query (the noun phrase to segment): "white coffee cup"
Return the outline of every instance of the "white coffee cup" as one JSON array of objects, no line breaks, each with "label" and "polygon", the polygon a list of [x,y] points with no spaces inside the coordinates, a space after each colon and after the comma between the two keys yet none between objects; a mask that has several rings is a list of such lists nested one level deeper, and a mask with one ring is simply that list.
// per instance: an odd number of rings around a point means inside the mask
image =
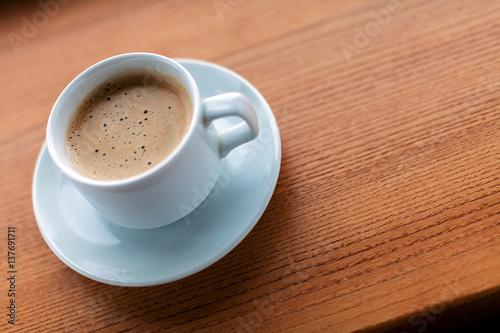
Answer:
[{"label": "white coffee cup", "polygon": [[[203,198],[199,198],[200,192],[193,189],[212,187],[219,172],[222,159],[234,148],[256,138],[258,134],[258,122],[256,113],[248,99],[240,93],[229,93],[207,98],[202,100],[196,82],[187,70],[175,61],[160,55],[145,53],[130,53],[112,57],[93,65],[78,76],[66,87],[57,100],[51,112],[48,122],[46,138],[49,153],[55,165],[102,216],[114,223],[124,227],[139,229],[161,227],[181,219],[189,213],[186,209],[192,203],[195,195],[198,202]],[[168,75],[179,81],[186,89],[190,96],[193,107],[191,122],[186,133],[176,148],[159,163],[147,171],[125,179],[104,181],[91,179],[80,174],[73,168],[66,154],[65,136],[70,118],[86,95],[109,78],[123,72],[138,69],[143,70],[147,73],[153,71]],[[233,116],[239,116],[243,121],[227,129],[217,131],[213,125],[213,120]]]}]

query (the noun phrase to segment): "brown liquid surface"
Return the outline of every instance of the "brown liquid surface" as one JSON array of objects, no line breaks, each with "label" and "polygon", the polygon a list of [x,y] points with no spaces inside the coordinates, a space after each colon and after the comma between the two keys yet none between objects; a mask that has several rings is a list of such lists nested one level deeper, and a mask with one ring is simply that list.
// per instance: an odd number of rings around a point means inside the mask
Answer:
[{"label": "brown liquid surface", "polygon": [[192,115],[192,104],[186,89],[176,80],[161,73],[139,72],[130,72],[110,79],[92,91],[82,102],[76,110],[69,123],[66,135],[66,152],[73,167],[82,175],[96,180],[114,180],[127,178],[144,172],[163,160],[179,143],[189,127]]}]

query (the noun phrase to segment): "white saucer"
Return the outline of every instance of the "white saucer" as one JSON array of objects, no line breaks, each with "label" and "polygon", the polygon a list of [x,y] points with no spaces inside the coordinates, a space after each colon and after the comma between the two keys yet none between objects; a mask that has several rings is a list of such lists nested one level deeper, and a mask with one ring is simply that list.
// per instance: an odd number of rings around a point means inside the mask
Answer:
[{"label": "white saucer", "polygon": [[[162,284],[180,279],[198,272],[219,260],[236,246],[250,232],[262,215],[270,200],[277,182],[281,160],[281,142],[277,124],[271,109],[260,93],[247,81],[232,71],[211,63],[193,60],[181,59],[180,63],[193,75],[200,89],[202,98],[225,92],[236,91],[246,94],[258,113],[260,132],[257,139],[232,151],[223,161],[221,173],[214,189],[206,200],[193,212],[185,218],[162,228],[143,230],[132,230],[115,225],[100,217],[90,205],[58,170],[53,165],[44,144],[36,165],[33,186],[33,200],[34,210],[40,231],[53,252],[68,266],[87,277],[108,284],[126,286],[146,286]],[[214,124],[219,128],[233,124],[233,119]]]}]

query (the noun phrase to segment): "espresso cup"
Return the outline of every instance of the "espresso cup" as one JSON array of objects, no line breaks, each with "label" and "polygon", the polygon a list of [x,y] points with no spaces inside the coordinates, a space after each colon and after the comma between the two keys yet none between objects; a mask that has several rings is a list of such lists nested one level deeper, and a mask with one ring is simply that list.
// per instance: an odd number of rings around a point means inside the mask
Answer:
[{"label": "espresso cup", "polygon": [[[258,133],[258,122],[256,112],[247,98],[239,93],[233,92],[202,99],[195,81],[188,71],[178,63],[166,57],[148,53],[130,53],[112,57],[95,64],[76,77],[63,91],[54,105],[48,120],[46,139],[48,151],[53,163],[88,201],[101,216],[114,223],[127,228],[142,229],[161,227],[181,219],[195,209],[192,202],[201,202],[199,188],[204,188],[205,198],[209,193],[209,189],[214,186],[221,166],[221,160],[233,149],[257,137]],[[108,170],[109,178],[93,178],[77,169],[71,156],[72,136],[69,127],[88,96],[99,87],[127,72],[142,75],[145,86],[158,79],[158,75],[166,78],[179,85],[185,96],[190,113],[186,115],[187,121],[182,133],[170,151],[147,169],[116,179],[112,172]],[[241,118],[242,122],[219,131],[212,123],[217,119],[235,116]],[[80,157],[92,162],[106,155],[95,149],[96,154]],[[140,146],[127,151],[142,154],[147,148]],[[126,128],[112,132],[127,138]],[[120,149],[113,148],[113,156],[120,156]],[[122,117],[115,122],[130,121]],[[147,109],[142,104],[147,122]],[[133,132],[134,137],[146,135]],[[102,132],[113,127],[108,125]],[[134,122],[134,126],[138,126],[139,122]],[[91,132],[90,137],[96,136]],[[129,143],[124,139],[124,144]]]}]

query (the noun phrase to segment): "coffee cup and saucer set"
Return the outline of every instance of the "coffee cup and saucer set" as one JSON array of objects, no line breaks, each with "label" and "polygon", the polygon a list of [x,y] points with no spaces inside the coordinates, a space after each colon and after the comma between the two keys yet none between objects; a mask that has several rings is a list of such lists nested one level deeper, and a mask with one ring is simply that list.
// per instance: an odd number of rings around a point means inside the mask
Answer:
[{"label": "coffee cup and saucer set", "polygon": [[[266,209],[276,186],[281,162],[281,140],[276,120],[270,107],[258,90],[242,77],[228,69],[209,62],[187,59],[171,59],[151,53],[130,53],[111,57],[92,66],[75,78],[63,91],[56,102],[49,117],[46,140],[37,160],[33,183],[33,206],[39,228],[46,242],[59,259],[75,271],[89,278],[106,284],[133,287],[158,285],[178,280],[196,273],[215,263],[238,245],[254,227]],[[189,122],[174,149],[146,170],[120,179],[95,179],[76,170],[68,151],[67,129],[76,110],[84,99],[107,80],[128,71],[143,73],[145,84],[158,74],[171,78],[185,88],[191,106]]]}]

